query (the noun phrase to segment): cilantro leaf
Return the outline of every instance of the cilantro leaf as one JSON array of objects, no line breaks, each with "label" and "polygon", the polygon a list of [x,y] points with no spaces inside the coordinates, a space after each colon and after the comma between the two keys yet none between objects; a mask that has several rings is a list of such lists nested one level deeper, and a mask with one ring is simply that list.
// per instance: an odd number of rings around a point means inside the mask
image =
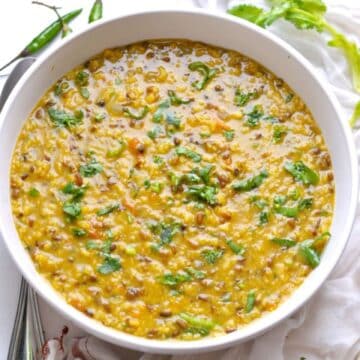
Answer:
[{"label": "cilantro leaf", "polygon": [[276,125],[275,127],[274,125],[273,135],[273,139],[274,143],[278,143],[282,142],[283,138],[287,133],[287,128],[284,126],[280,125]]},{"label": "cilantro leaf", "polygon": [[163,130],[161,126],[159,125],[155,125],[153,129],[148,131],[147,134],[150,139],[155,140],[159,135],[163,133]]},{"label": "cilantro leaf", "polygon": [[203,185],[194,185],[188,187],[185,192],[186,194],[191,196],[197,199],[198,200],[205,202],[211,205],[213,205],[217,204],[217,200],[216,195],[218,191],[217,187],[213,186]]},{"label": "cilantro leaf", "polygon": [[72,201],[68,201],[63,204],[63,212],[72,220],[76,219],[77,218],[81,215],[81,207],[79,203],[77,202]]},{"label": "cilantro leaf", "polygon": [[73,195],[72,198],[73,201],[76,201],[81,199],[85,194],[85,192],[87,188],[87,186],[78,186],[73,183],[74,182],[69,182],[63,187],[62,191],[64,194]]},{"label": "cilantro leaf", "polygon": [[165,110],[170,107],[170,101],[168,100],[163,101],[165,102],[160,103],[158,107],[153,116],[152,121],[156,123],[160,123],[162,120],[163,119]]},{"label": "cilantro leaf", "polygon": [[284,166],[284,169],[292,175],[296,181],[300,181],[302,182],[306,185],[317,185],[319,181],[319,175],[308,167],[301,161],[293,162],[287,161]]},{"label": "cilantro leaf", "polygon": [[92,177],[99,173],[100,173],[104,170],[103,169],[102,165],[93,158],[90,162],[84,165],[81,165],[79,170],[81,175],[84,177]]},{"label": "cilantro leaf", "polygon": [[28,195],[35,198],[36,196],[37,198],[40,194],[39,190],[38,190],[34,187],[33,187],[28,191]]},{"label": "cilantro leaf", "polygon": [[242,245],[236,244],[233,240],[229,239],[225,241],[226,242],[230,249],[237,255],[243,255],[245,251],[244,247]]},{"label": "cilantro leaf", "polygon": [[87,231],[83,229],[79,228],[74,228],[71,230],[74,236],[79,237],[83,237],[87,235]]},{"label": "cilantro leaf", "polygon": [[210,264],[215,264],[222,256],[224,252],[222,249],[208,249],[203,251],[202,250],[202,255],[209,265]]},{"label": "cilantro leaf", "polygon": [[254,292],[253,290],[249,292],[247,296],[247,299],[245,307],[245,313],[250,313],[254,308],[256,300],[256,296],[255,291]]},{"label": "cilantro leaf", "polygon": [[180,312],[179,317],[184,320],[188,323],[189,327],[189,328],[185,330],[194,334],[201,334],[199,335],[204,336],[208,335],[215,325],[214,321],[208,318],[196,316],[193,315],[188,313],[181,313]]},{"label": "cilantro leaf", "polygon": [[101,264],[98,268],[98,272],[104,275],[107,275],[113,272],[117,271],[121,268],[121,264],[119,259],[107,254],[106,255],[104,258],[103,264]]},{"label": "cilantro leaf", "polygon": [[87,86],[89,83],[89,73],[83,70],[80,70],[76,75],[75,80],[75,84],[78,86]]},{"label": "cilantro leaf", "polygon": [[166,123],[169,125],[171,125],[178,129],[179,129],[181,124],[181,120],[173,114],[171,113],[167,113],[166,116]]},{"label": "cilantro leaf", "polygon": [[181,155],[193,160],[195,162],[199,162],[202,160],[202,156],[196,152],[188,148],[181,146],[180,146],[176,148],[175,152],[178,156],[182,156]]},{"label": "cilantro leaf", "polygon": [[84,114],[80,111],[74,114],[61,110],[53,108],[49,108],[48,111],[49,116],[51,120],[56,126],[69,128],[73,126],[75,126],[81,122],[83,115]]},{"label": "cilantro leaf", "polygon": [[242,18],[251,22],[256,23],[260,17],[264,12],[264,10],[260,8],[253,5],[244,4],[240,4],[240,5],[235,6],[228,10],[228,13],[238,17]]},{"label": "cilantro leaf", "polygon": [[283,247],[289,248],[294,246],[298,243],[295,241],[290,239],[284,238],[274,238],[270,240],[275,244],[280,245],[282,247]]},{"label": "cilantro leaf", "polygon": [[265,114],[261,111],[261,107],[257,105],[255,106],[254,106],[251,112],[246,114],[246,119],[245,124],[250,127],[255,127],[259,125],[260,121],[264,115]]},{"label": "cilantro leaf", "polygon": [[115,211],[120,209],[121,208],[119,203],[114,203],[97,211],[97,216],[104,216],[109,214]]},{"label": "cilantro leaf", "polygon": [[352,77],[353,86],[356,91],[360,93],[360,49],[356,43],[348,39],[327,22],[324,16],[326,11],[326,6],[322,0],[279,0],[269,2],[273,5],[269,11],[250,5],[244,4],[233,7],[227,12],[233,15],[247,20],[265,28],[278,19],[282,18],[288,21],[300,30],[308,30],[312,29],[321,33],[325,32],[329,33],[332,37],[328,44],[330,46],[335,47],[342,51],[348,63]]},{"label": "cilantro leaf", "polygon": [[191,275],[186,272],[179,272],[175,274],[169,273],[167,273],[163,275],[158,279],[160,283],[169,287],[176,287],[185,282],[191,281],[192,279]]},{"label": "cilantro leaf", "polygon": [[258,93],[256,91],[250,92],[245,92],[243,91],[239,88],[237,88],[235,92],[234,103],[236,105],[242,107],[246,105],[249,101],[257,97],[258,97]]},{"label": "cilantro leaf", "polygon": [[232,129],[230,130],[225,130],[223,133],[224,136],[227,141],[231,141],[233,140],[235,135],[235,131]]},{"label": "cilantro leaf", "polygon": [[266,170],[262,170],[258,175],[250,177],[246,179],[237,181],[233,183],[232,188],[237,191],[239,192],[246,191],[250,191],[260,186],[263,182],[268,176],[268,174]]}]

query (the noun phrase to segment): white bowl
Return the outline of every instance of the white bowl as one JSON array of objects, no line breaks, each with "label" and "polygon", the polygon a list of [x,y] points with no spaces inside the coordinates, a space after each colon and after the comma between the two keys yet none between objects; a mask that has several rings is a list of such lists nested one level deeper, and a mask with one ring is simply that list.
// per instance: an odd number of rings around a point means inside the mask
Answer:
[{"label": "white bowl", "polygon": [[[0,229],[11,256],[26,279],[39,294],[58,311],[92,334],[115,344],[138,350],[157,353],[183,354],[221,349],[249,339],[264,332],[290,315],[307,301],[323,283],[339,260],[349,237],[355,215],[358,189],[358,176],[356,155],[351,133],[348,125],[341,121],[340,108],[335,98],[321,82],[310,64],[294,49],[273,35],[249,23],[230,16],[210,14],[198,10],[188,11],[159,11],[134,14],[99,23],[61,42],[57,48],[44,54],[31,68],[20,81],[9,98],[0,118],[0,152],[1,156],[0,169]],[[136,337],[107,327],[85,315],[66,303],[63,299],[37,271],[20,241],[13,221],[10,201],[9,182],[9,172],[12,154],[17,137],[27,116],[44,92],[61,76],[76,66],[106,48],[133,43],[141,40],[159,38],[182,38],[196,40],[222,47],[239,51],[260,63],[285,80],[304,101],[312,112],[323,133],[331,154],[335,174],[336,192],[336,201],[334,218],[331,230],[332,236],[322,256],[320,265],[312,272],[301,286],[281,305],[274,311],[231,334],[189,342],[173,340],[160,341]]]}]

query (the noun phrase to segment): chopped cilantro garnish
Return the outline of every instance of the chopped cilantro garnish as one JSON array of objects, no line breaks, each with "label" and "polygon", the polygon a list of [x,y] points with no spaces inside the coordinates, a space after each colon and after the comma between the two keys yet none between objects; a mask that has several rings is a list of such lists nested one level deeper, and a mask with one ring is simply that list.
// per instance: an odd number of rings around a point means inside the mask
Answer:
[{"label": "chopped cilantro garnish", "polygon": [[96,122],[100,122],[102,121],[106,118],[106,114],[104,113],[97,113],[94,115],[94,119]]},{"label": "chopped cilantro garnish", "polygon": [[196,152],[188,148],[182,146],[178,146],[175,151],[178,156],[182,155],[194,161],[195,162],[199,162],[202,160],[202,156]]},{"label": "chopped cilantro garnish", "polygon": [[173,114],[171,113],[167,113],[166,116],[166,123],[173,126],[177,129],[179,129],[181,124],[181,120]]},{"label": "chopped cilantro garnish", "polygon": [[245,251],[244,247],[242,245],[236,244],[233,240],[229,239],[225,241],[226,242],[230,249],[237,255],[243,255]]},{"label": "chopped cilantro garnish", "polygon": [[99,249],[99,244],[93,240],[88,240],[90,241],[87,241],[86,245],[86,249],[88,250]]},{"label": "chopped cilantro garnish", "polygon": [[75,201],[80,200],[85,194],[85,192],[87,188],[87,186],[78,186],[73,183],[74,182],[69,182],[63,187],[62,192],[65,194],[72,195],[72,200]]},{"label": "chopped cilantro garnish", "polygon": [[209,68],[207,65],[200,61],[196,61],[189,64],[188,68],[192,71],[196,71],[200,73],[203,77],[201,80],[196,81],[192,83],[192,86],[196,88],[198,90],[203,90],[206,86],[211,80],[211,79],[215,77],[217,71],[218,70]]},{"label": "chopped cilantro garnish", "polygon": [[319,175],[308,167],[301,161],[293,162],[287,161],[284,166],[284,169],[292,175],[296,181],[298,181],[302,182],[306,185],[317,185],[319,181]]},{"label": "chopped cilantro garnish", "polygon": [[97,216],[104,216],[109,214],[115,211],[120,209],[121,207],[119,203],[114,203],[97,211]]},{"label": "chopped cilantro garnish", "polygon": [[222,256],[224,252],[222,249],[209,249],[202,251],[202,255],[207,262],[207,263],[211,264],[215,264]]},{"label": "chopped cilantro garnish", "polygon": [[195,279],[200,280],[205,278],[206,274],[204,271],[197,270],[192,268],[188,268],[187,267],[186,272],[189,274],[195,278]]},{"label": "chopped cilantro garnish", "polygon": [[148,224],[148,226],[153,233],[158,236],[159,236],[159,240],[157,244],[154,244],[152,248],[155,250],[158,250],[163,246],[167,245],[171,243],[175,235],[180,231],[181,225],[181,224],[177,222],[169,223],[165,223],[161,222],[157,223],[156,222],[152,222]]},{"label": "chopped cilantro garnish", "polygon": [[54,94],[57,96],[60,96],[70,90],[70,86],[68,82],[64,80],[63,80],[60,82],[56,83],[54,90]]},{"label": "chopped cilantro garnish", "polygon": [[250,127],[254,127],[258,126],[261,119],[264,115],[259,105],[255,105],[257,106],[254,106],[251,112],[246,114],[246,119],[245,124]]},{"label": "chopped cilantro garnish", "polygon": [[227,141],[232,141],[234,138],[235,134],[234,130],[225,130],[223,133],[223,134]]},{"label": "chopped cilantro garnish", "polygon": [[259,217],[259,224],[262,225],[263,225],[269,222],[269,211],[265,210],[264,210],[260,212]]},{"label": "chopped cilantro garnish", "polygon": [[75,78],[75,82],[77,86],[87,86],[89,83],[89,73],[83,70],[82,70],[77,73]]},{"label": "chopped cilantro garnish", "polygon": [[215,324],[216,323],[212,320],[208,318],[196,316],[193,315],[188,313],[181,313],[180,312],[179,317],[187,322],[189,326],[190,327],[185,330],[194,334],[199,334],[203,336],[204,336],[208,335],[210,331],[214,328]]},{"label": "chopped cilantro garnish", "polygon": [[288,94],[287,94],[285,98],[285,102],[287,103],[292,102],[290,101],[294,98],[294,94],[290,93]]},{"label": "chopped cilantro garnish", "polygon": [[84,177],[92,177],[99,173],[100,173],[103,171],[103,167],[102,166],[97,160],[93,158],[90,162],[84,165],[81,165],[79,170],[81,175]]},{"label": "chopped cilantro garnish", "polygon": [[249,313],[253,310],[255,305],[256,297],[255,291],[250,291],[247,296],[247,299],[245,307],[245,313]]},{"label": "chopped cilantro garnish", "polygon": [[283,196],[276,196],[274,199],[274,207],[273,207],[275,212],[284,216],[292,218],[296,218],[299,214],[302,211],[311,207],[313,203],[313,199],[311,198],[300,199],[297,204],[296,204],[292,206],[284,206],[287,200],[287,198]]},{"label": "chopped cilantro garnish", "polygon": [[237,181],[233,183],[232,188],[235,190],[240,192],[245,191],[250,191],[260,186],[263,182],[268,176],[268,174],[266,170],[262,170],[258,175],[250,177],[246,179]]},{"label": "chopped cilantro garnish", "polygon": [[104,255],[104,260],[102,264],[98,268],[98,272],[104,275],[106,275],[119,270],[121,268],[121,264],[119,259],[114,257],[110,255],[106,255],[105,257]]},{"label": "chopped cilantro garnish", "polygon": [[153,158],[153,162],[158,165],[161,165],[165,163],[163,162],[165,162],[163,158],[157,155],[156,154]]},{"label": "chopped cilantro garnish", "polygon": [[83,229],[79,228],[72,228],[72,230],[71,230],[74,236],[79,237],[83,237],[87,235],[87,231]]},{"label": "chopped cilantro garnish", "polygon": [[171,287],[176,287],[185,282],[192,281],[192,276],[188,273],[183,271],[175,274],[169,273],[167,273],[163,275],[159,278],[159,282],[164,285]]},{"label": "chopped cilantro garnish", "polygon": [[217,199],[216,195],[218,192],[218,188],[214,186],[202,185],[192,185],[187,188],[185,192],[186,192],[186,194],[200,201],[206,202],[207,203],[211,205],[213,205],[217,204]]},{"label": "chopped cilantro garnish", "polygon": [[89,99],[90,95],[90,93],[88,89],[89,88],[83,87],[80,88],[80,93],[85,99]]},{"label": "chopped cilantro garnish", "polygon": [[239,88],[235,90],[234,104],[241,107],[246,105],[249,101],[257,97],[258,95],[258,93],[256,91],[252,92],[244,92]]},{"label": "chopped cilantro garnish", "polygon": [[41,194],[40,193],[35,187],[33,187],[28,191],[28,195],[32,197],[37,197]]},{"label": "chopped cilantro garnish", "polygon": [[52,121],[56,126],[69,128],[78,124],[82,121],[83,115],[82,111],[75,112],[74,114],[65,111],[52,108],[49,108],[48,111],[49,116]]},{"label": "chopped cilantro garnish", "polygon": [[280,125],[276,125],[274,126],[273,135],[273,139],[274,143],[280,143],[283,139],[284,135],[288,134],[287,133],[287,128],[284,126]]},{"label": "chopped cilantro garnish", "polygon": [[165,102],[160,103],[158,107],[153,116],[152,121],[156,123],[159,123],[163,120],[164,116],[165,109],[168,109],[170,106],[170,101],[168,100],[163,101]]},{"label": "chopped cilantro garnish", "polygon": [[163,188],[163,184],[161,182],[155,181],[151,181],[147,179],[147,180],[144,181],[144,186],[146,189],[150,189],[153,192],[158,194],[161,193],[161,192]]},{"label": "chopped cilantro garnish", "polygon": [[159,135],[163,134],[163,130],[161,126],[159,125],[155,125],[153,129],[148,131],[147,134],[150,139],[155,140]]},{"label": "chopped cilantro garnish", "polygon": [[81,215],[81,207],[79,203],[75,201],[68,201],[63,204],[63,212],[71,219],[69,220],[73,220],[77,218]]},{"label": "chopped cilantro garnish", "polygon": [[295,241],[290,239],[284,238],[275,238],[271,239],[272,242],[283,247],[289,248],[294,246],[298,243]]}]

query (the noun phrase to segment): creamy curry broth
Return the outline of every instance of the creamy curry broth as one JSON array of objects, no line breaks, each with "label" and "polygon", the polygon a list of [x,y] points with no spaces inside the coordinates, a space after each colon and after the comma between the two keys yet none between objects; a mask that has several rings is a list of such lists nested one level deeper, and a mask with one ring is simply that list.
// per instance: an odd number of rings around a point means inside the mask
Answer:
[{"label": "creamy curry broth", "polygon": [[19,136],[12,161],[11,178],[12,207],[17,230],[37,269],[73,307],[108,326],[139,336],[160,339],[172,338],[193,339],[230,332],[277,308],[303,281],[320,260],[322,250],[328,240],[334,204],[334,183],[330,156],[322,135],[306,105],[283,81],[255,62],[238,53],[195,42],[166,40],[144,42],[105,51],[67,74],[46,92],[29,116]]}]

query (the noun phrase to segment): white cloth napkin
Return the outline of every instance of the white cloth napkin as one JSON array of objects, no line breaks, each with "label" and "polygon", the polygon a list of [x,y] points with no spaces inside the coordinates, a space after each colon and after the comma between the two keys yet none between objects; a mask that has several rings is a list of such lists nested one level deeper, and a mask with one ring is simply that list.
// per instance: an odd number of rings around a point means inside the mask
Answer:
[{"label": "white cloth napkin", "polygon": [[[227,350],[193,356],[164,356],[143,354],[113,346],[86,334],[75,326],[62,318],[40,299],[41,311],[47,337],[51,339],[59,336],[65,324],[70,330],[64,338],[64,351],[60,351],[60,343],[58,339],[48,341],[49,353],[45,360],[67,359],[126,360],[138,359],[145,360],[263,360],[299,360],[302,356],[309,360],[359,360],[360,346],[360,264],[359,260],[360,250],[358,243],[360,239],[360,211],[358,211],[356,224],[346,250],[335,270],[317,294],[296,314],[257,339],[248,342]],[[268,29],[288,42],[310,60],[322,78],[326,81],[336,94],[343,108],[346,117],[350,117],[355,103],[360,97],[353,92],[346,62],[337,50],[328,48],[322,36],[312,31],[299,31],[289,24],[281,21]],[[224,12],[228,7],[245,0],[184,0],[180,1],[170,0],[138,0],[131,2],[123,2],[107,13],[118,14],[140,9],[199,6]],[[360,0],[325,0],[329,8],[327,18],[349,36],[360,42]],[[263,1],[248,0],[248,3],[263,5]],[[360,136],[356,140],[360,154]]]}]

